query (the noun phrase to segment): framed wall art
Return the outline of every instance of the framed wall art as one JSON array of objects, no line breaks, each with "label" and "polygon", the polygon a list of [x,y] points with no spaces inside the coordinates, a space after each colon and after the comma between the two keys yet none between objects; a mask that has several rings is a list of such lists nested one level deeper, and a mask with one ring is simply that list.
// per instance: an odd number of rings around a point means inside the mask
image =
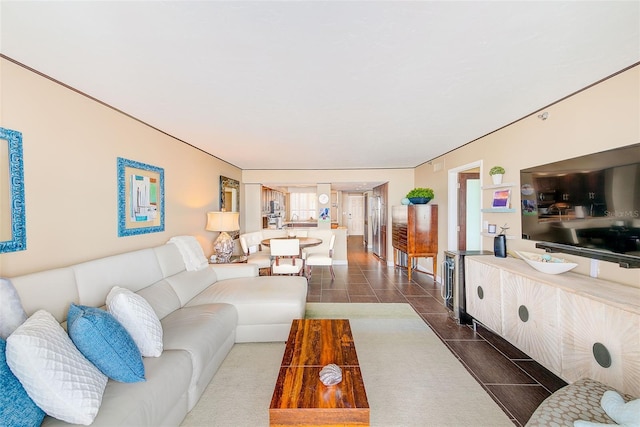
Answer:
[{"label": "framed wall art", "polygon": [[21,132],[0,127],[0,253],[26,250],[26,230],[23,159],[22,136]]},{"label": "framed wall art", "polygon": [[162,168],[119,157],[117,161],[118,187],[118,237],[164,231],[165,224],[164,205],[165,196],[164,191],[164,169]]},{"label": "framed wall art", "polygon": [[510,197],[511,193],[509,189],[505,190],[498,190],[494,191],[492,203],[492,208],[510,208]]},{"label": "framed wall art", "polygon": [[239,181],[234,179],[223,176],[220,176],[220,210],[228,212],[239,212],[240,202],[240,185]]}]

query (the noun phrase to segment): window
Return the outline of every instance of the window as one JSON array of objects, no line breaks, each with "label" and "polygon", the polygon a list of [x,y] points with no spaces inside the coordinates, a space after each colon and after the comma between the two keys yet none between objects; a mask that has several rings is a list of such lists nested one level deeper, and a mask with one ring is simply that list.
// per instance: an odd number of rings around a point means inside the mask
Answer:
[{"label": "window", "polygon": [[316,192],[312,193],[290,193],[290,220],[294,221],[297,220],[315,220],[317,211]]}]

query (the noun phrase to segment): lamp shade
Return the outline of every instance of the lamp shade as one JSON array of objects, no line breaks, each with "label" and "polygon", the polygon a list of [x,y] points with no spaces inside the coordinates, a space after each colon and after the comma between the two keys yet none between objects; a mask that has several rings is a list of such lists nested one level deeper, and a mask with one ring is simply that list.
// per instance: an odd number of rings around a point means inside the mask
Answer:
[{"label": "lamp shade", "polygon": [[240,229],[239,224],[239,212],[207,212],[207,220],[206,231],[236,231]]}]

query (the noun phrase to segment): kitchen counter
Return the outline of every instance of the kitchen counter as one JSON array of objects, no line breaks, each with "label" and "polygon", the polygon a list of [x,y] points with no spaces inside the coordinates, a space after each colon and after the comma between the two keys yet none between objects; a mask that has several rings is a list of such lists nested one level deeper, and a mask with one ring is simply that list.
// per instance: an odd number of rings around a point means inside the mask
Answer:
[{"label": "kitchen counter", "polygon": [[291,222],[283,222],[283,228],[302,227],[317,227],[318,225],[317,221],[293,221]]}]

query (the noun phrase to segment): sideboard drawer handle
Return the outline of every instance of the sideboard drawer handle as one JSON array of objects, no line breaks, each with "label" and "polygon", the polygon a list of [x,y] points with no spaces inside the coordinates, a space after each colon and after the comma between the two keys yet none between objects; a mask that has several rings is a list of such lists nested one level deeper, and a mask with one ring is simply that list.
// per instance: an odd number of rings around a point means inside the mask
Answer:
[{"label": "sideboard drawer handle", "polygon": [[593,355],[595,359],[599,365],[605,368],[609,368],[612,363],[611,356],[607,348],[602,343],[596,342],[592,348]]}]

